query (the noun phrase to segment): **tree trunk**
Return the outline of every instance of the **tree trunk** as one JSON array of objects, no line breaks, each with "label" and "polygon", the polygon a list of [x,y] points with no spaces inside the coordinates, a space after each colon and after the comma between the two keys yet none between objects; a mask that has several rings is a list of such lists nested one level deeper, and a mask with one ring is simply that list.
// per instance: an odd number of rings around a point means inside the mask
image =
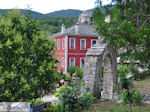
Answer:
[{"label": "tree trunk", "polygon": [[132,112],[132,105],[130,101],[129,104],[129,112]]}]

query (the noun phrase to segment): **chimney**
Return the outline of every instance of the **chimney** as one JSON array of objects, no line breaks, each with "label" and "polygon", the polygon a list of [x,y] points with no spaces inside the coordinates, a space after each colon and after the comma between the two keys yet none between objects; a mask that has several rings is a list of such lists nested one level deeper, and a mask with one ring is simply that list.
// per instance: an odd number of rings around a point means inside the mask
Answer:
[{"label": "chimney", "polygon": [[76,23],[75,28],[75,34],[78,34],[79,32],[79,23]]},{"label": "chimney", "polygon": [[65,32],[65,28],[64,24],[62,24],[61,29],[61,33],[64,34]]}]

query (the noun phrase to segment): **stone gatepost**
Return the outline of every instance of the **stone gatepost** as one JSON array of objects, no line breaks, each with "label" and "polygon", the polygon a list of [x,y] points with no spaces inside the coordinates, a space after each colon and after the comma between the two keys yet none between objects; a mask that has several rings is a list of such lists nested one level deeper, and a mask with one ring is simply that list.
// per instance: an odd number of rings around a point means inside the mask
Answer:
[{"label": "stone gatepost", "polygon": [[101,74],[98,72],[102,70],[101,69],[103,54],[105,46],[106,45],[101,46],[97,45],[89,49],[88,50],[88,51],[86,55],[86,59],[84,69],[84,84],[86,87],[87,85],[91,93],[92,92],[93,92],[94,96],[99,97],[100,97],[101,91]]},{"label": "stone gatepost", "polygon": [[117,93],[115,93],[115,87],[117,84],[117,58],[116,53],[115,53],[110,49],[106,47],[103,55],[104,71],[103,77],[104,75],[103,87],[103,91],[101,91],[101,98],[106,99],[117,99]]},{"label": "stone gatepost", "polygon": [[[86,54],[86,59],[84,69],[83,80],[84,78],[84,85],[87,86],[88,86],[90,92],[93,92],[94,96],[99,97],[101,96],[101,98],[106,99],[117,99],[117,95],[115,92],[115,85],[117,85],[117,57],[115,52],[113,52],[113,50],[108,48],[106,45],[107,44],[96,44],[94,47],[90,48]],[[102,82],[102,66],[104,66],[104,71],[103,78],[104,78]]]}]

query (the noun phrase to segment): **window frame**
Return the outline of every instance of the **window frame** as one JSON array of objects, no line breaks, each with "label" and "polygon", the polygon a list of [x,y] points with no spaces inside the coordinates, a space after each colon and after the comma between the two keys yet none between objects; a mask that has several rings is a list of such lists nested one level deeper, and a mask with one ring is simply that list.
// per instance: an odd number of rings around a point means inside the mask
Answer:
[{"label": "window frame", "polygon": [[64,58],[65,57],[62,57],[61,62],[62,67],[64,67],[65,64],[63,63],[65,63]]},{"label": "window frame", "polygon": [[[74,50],[76,46],[75,45],[76,41],[75,43],[75,38],[74,38],[70,38],[69,41],[69,49],[73,50],[73,48]],[[74,40],[74,45],[72,49],[71,42],[72,39]]]},{"label": "window frame", "polygon": [[60,39],[57,39],[57,49],[60,49]]},{"label": "window frame", "polygon": [[91,47],[93,47],[94,43],[93,45],[93,41],[96,41],[97,44],[97,40],[96,39],[92,39],[91,42]]},{"label": "window frame", "polygon": [[[70,59],[69,57],[69,66],[75,66],[75,62],[75,58],[71,57]],[[71,59],[73,59],[74,61],[74,65],[71,65]]]},{"label": "window frame", "polygon": [[65,39],[63,37],[62,42],[62,49],[66,48],[65,47]]},{"label": "window frame", "polygon": [[84,65],[85,63],[85,58],[83,57],[81,58],[80,59],[80,68],[84,68],[84,66],[82,66],[82,58],[84,61]]},{"label": "window frame", "polygon": [[[86,50],[86,43],[86,39],[80,39],[80,50]],[[85,42],[85,47],[83,49],[82,46],[82,40],[84,40]]]}]

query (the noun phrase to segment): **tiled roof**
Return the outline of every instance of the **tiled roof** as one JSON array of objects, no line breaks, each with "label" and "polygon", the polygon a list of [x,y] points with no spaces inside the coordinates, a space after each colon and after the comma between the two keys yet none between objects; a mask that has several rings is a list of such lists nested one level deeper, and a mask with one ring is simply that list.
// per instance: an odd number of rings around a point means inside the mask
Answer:
[{"label": "tiled roof", "polygon": [[97,32],[96,34],[96,30],[92,27],[94,26],[87,24],[77,24],[67,29],[65,29],[64,33],[60,32],[53,35],[53,37],[59,37],[64,35],[77,36],[85,36],[98,37],[99,36]]}]

